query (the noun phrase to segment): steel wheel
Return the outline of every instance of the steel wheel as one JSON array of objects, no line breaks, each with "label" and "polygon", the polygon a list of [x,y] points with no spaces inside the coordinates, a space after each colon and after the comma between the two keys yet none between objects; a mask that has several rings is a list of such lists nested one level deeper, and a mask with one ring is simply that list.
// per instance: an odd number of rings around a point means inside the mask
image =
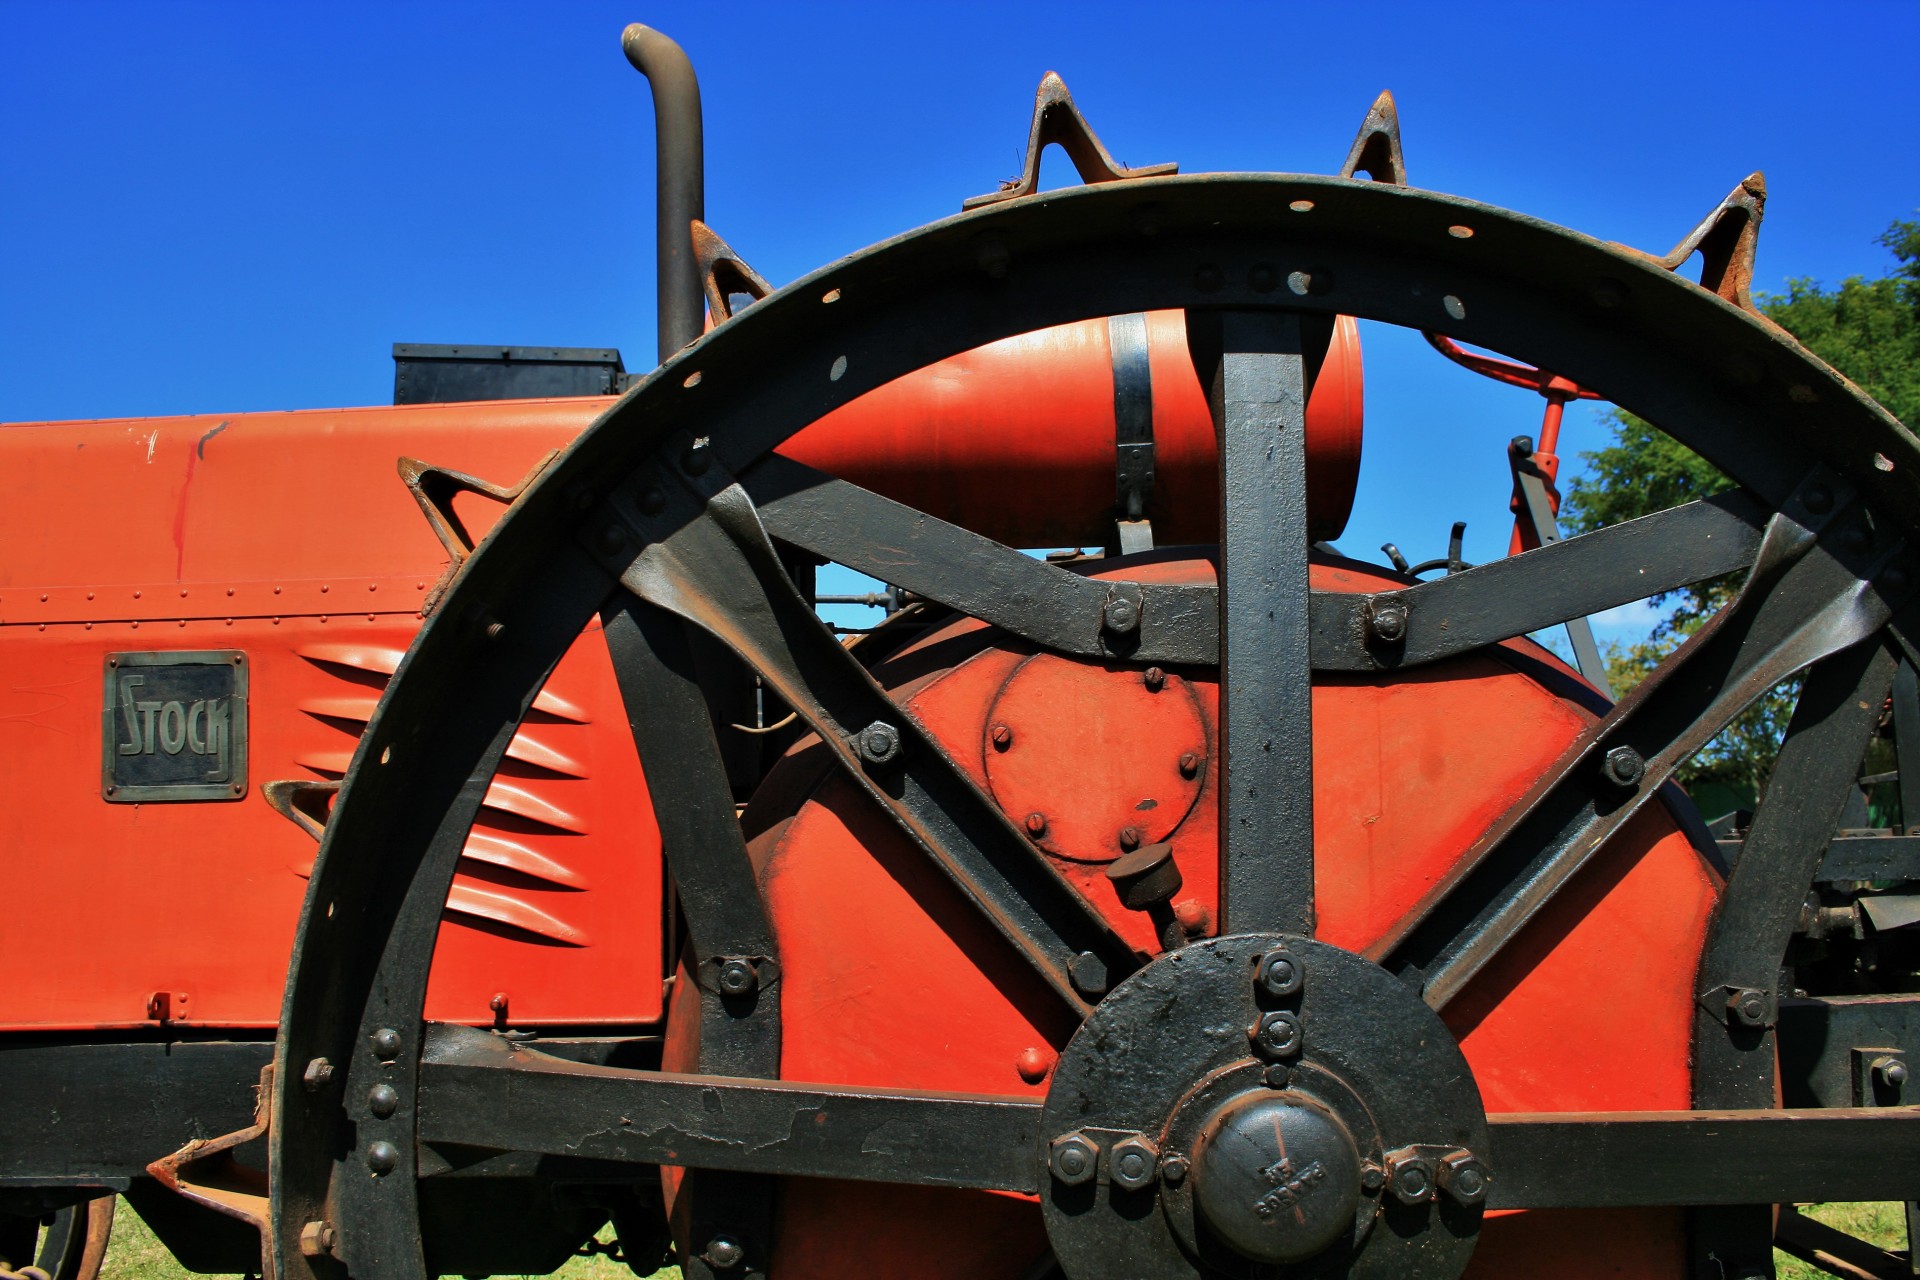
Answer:
[{"label": "steel wheel", "polygon": [[[1283,1261],[1319,1274],[1458,1276],[1486,1206],[1725,1205],[1696,1222],[1695,1244],[1722,1265],[1768,1266],[1764,1203],[1883,1195],[1915,1181],[1906,1113],[1722,1120],[1488,1117],[1439,1016],[1655,795],[1674,767],[1759,693],[1804,670],[1807,692],[1760,814],[1701,957],[1696,1106],[1763,1109],[1773,1105],[1772,1000],[1780,950],[1890,680],[1920,501],[1920,450],[1898,425],[1782,334],[1661,265],[1515,214],[1399,187],[1281,174],[1124,180],[995,204],[902,236],[784,288],[682,352],[622,399],[515,503],[425,627],[368,731],[329,825],[303,921],[279,1045],[272,1173],[278,1274],[424,1275],[419,1192],[452,1150],[541,1153],[702,1170],[683,1231],[691,1275],[764,1273],[768,1174],[1037,1193],[1067,1277],[1254,1273]],[[1111,664],[1221,664],[1221,937],[1148,959],[1052,870],[925,731],[820,627],[785,578],[769,535],[857,562],[845,525],[876,510],[865,496],[768,460],[771,449],[821,414],[928,362],[1039,326],[1151,309],[1186,309],[1223,442],[1222,583],[1078,588],[940,529],[892,580],[1056,650]],[[569,1065],[486,1033],[422,1024],[422,999],[441,907],[484,785],[546,672],[595,615],[604,617],[691,934],[701,1077]],[[780,952],[722,779],[688,651],[687,621],[734,650],[817,731],[839,774],[872,801],[1018,963],[1037,1019],[1066,1048],[1046,1100],[772,1083],[780,1064]],[[1658,423],[1739,481],[1739,493],[1414,587],[1341,593],[1310,588],[1299,428],[1313,327],[1337,312],[1434,331],[1549,368]],[[1716,623],[1578,740],[1364,956],[1314,940],[1312,672],[1405,673],[1673,586],[1746,567],[1749,585]],[[1074,1133],[1095,1129],[1096,1162],[1159,1124],[1243,1140],[1256,1159],[1196,1144],[1177,1193],[1147,1164],[1089,1182]],[[1143,1074],[1108,1054],[1170,1005],[1242,1039]],[[1338,1205],[1296,1232],[1221,1206],[1282,1189],[1291,1209],[1319,1184],[1258,1146],[1268,1128],[1309,1146]],[[1211,1228],[1197,1246],[1151,1206],[1185,1194]],[[302,1088],[305,1063],[335,1063],[331,1086]],[[1344,1233],[1346,1217],[1371,1213],[1394,1229]],[[1000,572],[1035,590],[979,591]]]}]

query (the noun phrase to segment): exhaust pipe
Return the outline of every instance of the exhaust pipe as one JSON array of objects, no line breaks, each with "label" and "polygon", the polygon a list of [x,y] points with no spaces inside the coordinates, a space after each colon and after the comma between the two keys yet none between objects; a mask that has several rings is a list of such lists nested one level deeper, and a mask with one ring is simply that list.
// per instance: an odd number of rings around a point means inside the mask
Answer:
[{"label": "exhaust pipe", "polygon": [[701,104],[697,79],[687,55],[673,39],[637,22],[625,28],[621,43],[628,60],[650,82],[656,118],[656,161],[657,317],[659,361],[663,362],[703,333],[704,290],[692,249],[690,226],[695,219],[704,221],[704,149]]}]

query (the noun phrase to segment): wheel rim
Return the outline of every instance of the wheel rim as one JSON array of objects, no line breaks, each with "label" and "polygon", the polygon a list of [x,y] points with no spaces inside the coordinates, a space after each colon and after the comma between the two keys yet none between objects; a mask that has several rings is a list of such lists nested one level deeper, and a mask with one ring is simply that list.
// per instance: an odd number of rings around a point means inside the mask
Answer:
[{"label": "wheel rim", "polygon": [[[865,391],[937,359],[1040,326],[1149,309],[1322,317],[1341,312],[1441,333],[1553,369],[1653,421],[1721,466],[1763,507],[1835,540],[1825,578],[1802,572],[1805,540],[1783,531],[1770,544],[1782,574],[1799,572],[1815,595],[1893,565],[1901,535],[1920,519],[1919,450],[1893,421],[1785,337],[1655,264],[1529,219],[1452,198],[1338,179],[1226,175],[1135,180],[1029,198],[948,219],[831,266],[761,302],[669,361],[604,415],[505,516],[418,638],[368,731],[330,823],[302,925],[281,1033],[273,1162],[277,1254],[286,1275],[330,1266],[299,1252],[302,1225],[328,1216],[345,1225],[353,1271],[421,1275],[414,1182],[422,997],[441,905],[482,787],[546,671],[611,596],[647,529],[711,523],[701,504],[795,430]],[[757,1076],[778,1068],[772,997],[758,1009],[759,1031],[715,1047],[702,1069]],[[1806,661],[1871,650],[1889,611],[1882,599],[1849,630],[1814,619]],[[776,956],[757,909],[735,908],[716,954]],[[1281,902],[1247,881],[1253,920],[1229,906],[1230,929],[1299,930]],[[347,1063],[341,1091],[315,1097],[298,1089],[299,1065],[320,1056]],[[1859,659],[1826,679],[1849,690],[1877,681],[1883,661]],[[1037,911],[1069,946],[1083,923],[1058,904]],[[1086,992],[1056,963],[1054,991],[1068,1017]],[[681,594],[678,607],[725,632],[725,615]],[[364,1103],[380,1085],[395,1090],[399,1104],[380,1116]],[[708,441],[699,475],[689,475],[683,455],[694,440]],[[1867,532],[1859,548],[1838,545],[1845,521]],[[1429,947],[1402,968],[1424,969],[1446,955]],[[1239,674],[1228,620],[1226,684]],[[655,600],[675,598],[671,577],[656,579]],[[668,486],[668,503],[651,513],[649,494]],[[1228,336],[1228,351],[1262,345]]]}]

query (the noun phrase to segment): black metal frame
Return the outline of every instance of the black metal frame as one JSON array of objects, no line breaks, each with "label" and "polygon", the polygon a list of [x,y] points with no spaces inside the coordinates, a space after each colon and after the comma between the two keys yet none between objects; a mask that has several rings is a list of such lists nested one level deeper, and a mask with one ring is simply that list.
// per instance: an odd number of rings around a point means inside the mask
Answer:
[{"label": "black metal frame", "polygon": [[[716,1176],[847,1173],[968,1185],[1037,1185],[1044,1154],[1027,1123],[1031,1103],[776,1086],[752,1019],[771,1016],[778,959],[741,899],[739,836],[729,833],[674,629],[648,612],[667,609],[733,647],[819,731],[842,768],[955,880],[1035,974],[1029,1005],[1064,1030],[1137,962],[812,618],[786,579],[743,477],[780,441],[833,407],[924,364],[1017,332],[1102,315],[1185,307],[1203,349],[1207,316],[1219,316],[1214,408],[1224,432],[1224,586],[1219,598],[1227,718],[1223,891],[1232,928],[1311,928],[1310,738],[1304,718],[1310,639],[1386,670],[1406,660],[1432,597],[1495,637],[1517,617],[1506,592],[1536,555],[1566,566],[1627,536],[1610,530],[1399,593],[1417,629],[1383,624],[1380,608],[1323,626],[1307,589],[1299,438],[1305,383],[1299,331],[1343,312],[1434,331],[1555,369],[1664,427],[1742,483],[1745,496],[1652,519],[1662,532],[1725,517],[1747,531],[1773,511],[1747,591],[1698,641],[1578,743],[1561,770],[1477,850],[1473,867],[1529,867],[1520,882],[1469,876],[1427,909],[1390,960],[1441,1002],[1684,755],[1780,677],[1875,646],[1907,588],[1902,533],[1920,525],[1920,454],[1892,420],[1778,332],[1653,263],[1528,219],[1453,198],[1339,179],[1224,175],[1129,180],[998,203],[907,234],[780,290],[677,354],[618,403],[527,490],[465,567],[399,671],[361,745],[316,864],[281,1028],[272,1144],[273,1260],[279,1276],[424,1274],[417,1232],[421,1142],[543,1149],[602,1128],[571,1109],[616,1105],[636,1130],[683,1113],[689,1090],[740,1103],[702,1133],[726,1147],[806,1108],[827,1120],[820,1142],[771,1142],[753,1160],[676,1156]],[[589,618],[604,610],[631,658],[624,687],[656,797],[702,797],[668,843],[676,879],[700,887],[686,902],[704,1008],[700,1067],[739,1063],[716,1078],[569,1070],[421,1023],[426,973],[453,864],[495,765],[544,676]],[[1846,1191],[1907,1199],[1920,1184],[1907,1113],[1786,1115],[1739,1113],[1505,1119],[1494,1124],[1495,1204],[1740,1202]],[[722,1185],[690,1242],[690,1275],[766,1268],[764,1225],[727,1217],[757,1202]],[[940,1166],[905,1155],[878,1168],[842,1140],[877,1124],[980,1149]],[[1124,586],[1104,588],[1102,647],[1122,652],[1157,602]],[[555,1101],[527,1116],[478,1108],[504,1077]],[[603,1154],[644,1163],[665,1150],[615,1127]],[[1741,858],[1727,900],[1740,902],[1768,859]],[[337,1253],[300,1244],[309,1223],[339,1223]],[[1716,554],[1688,559],[1673,585],[1732,567]],[[327,1088],[302,1089],[302,1066],[323,1057],[338,1068]],[[1547,611],[1575,617],[1605,606],[1571,589]],[[1285,788],[1248,767],[1279,742]],[[1253,428],[1275,430],[1279,448],[1249,447]],[[375,1090],[392,1090],[396,1106],[370,1110]]]}]

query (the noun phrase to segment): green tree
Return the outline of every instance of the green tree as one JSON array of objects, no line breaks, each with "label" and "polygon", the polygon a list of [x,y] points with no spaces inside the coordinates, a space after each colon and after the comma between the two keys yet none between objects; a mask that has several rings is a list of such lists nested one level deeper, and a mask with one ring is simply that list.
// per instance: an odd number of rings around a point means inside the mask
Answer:
[{"label": "green tree", "polygon": [[[1910,427],[1920,426],[1920,221],[1896,221],[1879,240],[1897,260],[1893,273],[1878,279],[1849,278],[1832,291],[1805,277],[1789,280],[1785,294],[1759,296],[1760,308],[1817,355],[1843,373]],[[1575,532],[1585,532],[1707,496],[1730,487],[1731,482],[1712,465],[1647,422],[1621,410],[1610,414],[1611,443],[1581,455],[1588,472],[1570,482],[1561,518]],[[1737,794],[1758,798],[1791,712],[1798,682],[1788,682],[1761,700],[1680,770],[1680,780],[1693,789],[1718,784]],[[1644,642],[1608,646],[1609,677],[1617,695],[1632,687],[1733,597],[1741,582],[1729,576],[1654,598],[1667,612]]]}]

